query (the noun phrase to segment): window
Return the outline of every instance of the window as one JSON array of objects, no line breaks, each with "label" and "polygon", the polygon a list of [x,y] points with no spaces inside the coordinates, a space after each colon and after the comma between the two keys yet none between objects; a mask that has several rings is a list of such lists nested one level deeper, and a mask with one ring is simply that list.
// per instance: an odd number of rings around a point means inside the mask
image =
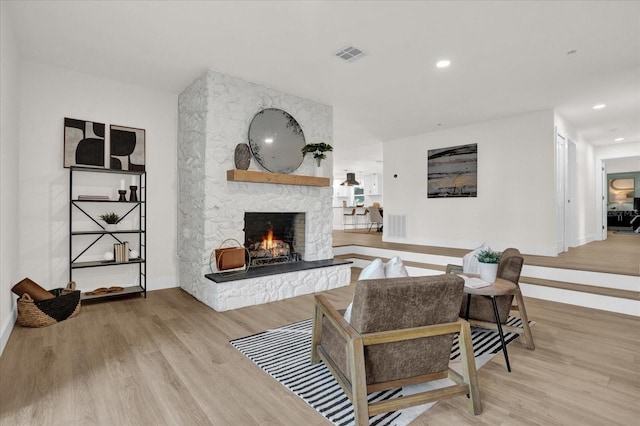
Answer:
[{"label": "window", "polygon": [[364,190],[365,189],[361,186],[358,186],[354,187],[354,204],[357,206],[363,206],[365,201]]}]

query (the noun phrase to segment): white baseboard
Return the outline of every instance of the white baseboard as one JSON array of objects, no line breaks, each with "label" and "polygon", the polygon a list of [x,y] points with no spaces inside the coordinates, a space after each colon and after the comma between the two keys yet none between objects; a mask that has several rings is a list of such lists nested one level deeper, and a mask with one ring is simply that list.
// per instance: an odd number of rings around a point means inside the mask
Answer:
[{"label": "white baseboard", "polygon": [[578,247],[587,244],[591,242],[596,241],[595,234],[591,234],[578,238],[574,245],[571,246],[573,247]]},{"label": "white baseboard", "polygon": [[170,288],[179,287],[178,280],[174,277],[163,277],[161,278],[157,278],[151,279],[147,281],[147,291],[159,290],[164,289]]},{"label": "white baseboard", "polygon": [[1,356],[7,343],[17,319],[17,305],[13,305],[11,314],[5,324],[3,324],[0,336],[0,356]]}]

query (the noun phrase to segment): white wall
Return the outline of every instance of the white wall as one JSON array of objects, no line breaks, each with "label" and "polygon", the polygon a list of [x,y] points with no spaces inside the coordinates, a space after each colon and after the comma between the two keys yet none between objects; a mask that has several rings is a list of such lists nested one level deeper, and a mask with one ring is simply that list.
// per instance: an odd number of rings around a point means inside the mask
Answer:
[{"label": "white wall", "polygon": [[18,249],[19,245],[18,230],[19,217],[18,202],[19,187],[18,182],[19,140],[19,57],[10,19],[4,1],[1,5],[0,44],[0,166],[0,355],[3,350],[15,320],[15,299],[10,291],[11,287],[20,279],[18,267]]},{"label": "white wall", "polygon": [[[544,110],[523,115],[389,141],[384,144],[385,240],[420,244],[466,248],[473,248],[485,241],[498,251],[513,245],[526,254],[556,255],[555,240],[556,232],[555,211],[553,110]],[[441,199],[427,198],[427,150],[473,143],[478,143],[478,198],[449,198]],[[387,222],[391,215],[407,215],[407,239],[389,239]]]},{"label": "white wall", "polygon": [[626,158],[622,158],[612,159],[606,160],[606,170],[608,174],[614,173],[618,173],[635,172],[640,171],[640,157],[628,157]]},{"label": "white wall", "polygon": [[[569,208],[571,208],[570,220],[568,226],[569,246],[579,246],[595,240],[597,232],[596,227],[596,217],[598,213],[594,208],[595,194],[594,165],[595,151],[593,146],[576,131],[574,127],[563,118],[556,114],[554,118],[557,133],[564,137],[568,144],[574,143],[576,148],[575,163],[569,169],[574,171],[574,185]],[[568,183],[572,182],[570,178]]]},{"label": "white wall", "polygon": [[[28,276],[46,288],[61,287],[68,281],[68,211],[68,191],[69,171],[63,168],[63,117],[83,119],[105,123],[107,130],[110,123],[146,129],[147,213],[147,284],[149,290],[177,286],[176,232],[177,204],[176,140],[177,130],[177,94],[154,90],[54,67],[24,61],[21,71],[19,192],[20,234],[19,271],[21,276]],[[89,290],[94,284],[83,284],[82,280],[76,280],[80,289]],[[109,268],[101,268],[98,273],[109,274]]]},{"label": "white wall", "polygon": [[588,243],[597,239],[599,232],[596,226],[596,217],[600,214],[594,207],[596,196],[596,187],[595,151],[593,146],[581,137],[578,138],[577,147],[576,183],[574,197],[572,201],[574,210],[573,220],[574,234],[576,237],[575,245],[578,246]]}]

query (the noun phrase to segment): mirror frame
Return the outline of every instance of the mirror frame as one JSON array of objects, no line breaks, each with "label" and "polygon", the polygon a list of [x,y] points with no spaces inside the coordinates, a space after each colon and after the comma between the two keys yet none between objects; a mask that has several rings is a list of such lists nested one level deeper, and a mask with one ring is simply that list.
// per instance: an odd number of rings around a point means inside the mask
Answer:
[{"label": "mirror frame", "polygon": [[[304,133],[301,127],[292,115],[282,109],[274,108],[265,108],[255,114],[249,126],[248,133],[249,147],[254,158],[266,170],[273,173],[291,173],[300,167],[304,157],[301,149],[306,145]],[[267,151],[268,156],[264,155],[263,151]],[[270,142],[264,142],[269,139],[273,140]]]}]

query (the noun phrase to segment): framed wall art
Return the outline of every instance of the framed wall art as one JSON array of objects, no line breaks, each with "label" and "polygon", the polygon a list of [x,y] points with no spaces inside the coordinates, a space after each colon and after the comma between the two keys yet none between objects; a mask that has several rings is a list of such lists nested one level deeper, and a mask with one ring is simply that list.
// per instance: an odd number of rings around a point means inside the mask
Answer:
[{"label": "framed wall art", "polygon": [[633,203],[635,192],[635,181],[633,177],[629,178],[608,178],[608,203]]},{"label": "framed wall art", "polygon": [[477,144],[470,144],[438,149],[428,150],[428,198],[461,197],[477,197]]},{"label": "framed wall art", "polygon": [[141,129],[114,125],[110,125],[110,132],[109,168],[118,170],[139,171],[145,171],[145,130]]},{"label": "framed wall art", "polygon": [[64,118],[64,167],[67,168],[75,166],[82,167],[105,168],[105,124],[82,120],[69,118]]}]

